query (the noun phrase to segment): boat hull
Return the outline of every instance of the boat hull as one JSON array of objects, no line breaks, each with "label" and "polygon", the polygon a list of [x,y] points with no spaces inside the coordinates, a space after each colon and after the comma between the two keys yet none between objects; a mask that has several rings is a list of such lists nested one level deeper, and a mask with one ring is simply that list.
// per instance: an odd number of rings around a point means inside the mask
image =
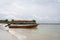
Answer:
[{"label": "boat hull", "polygon": [[33,25],[24,25],[26,26],[22,25],[10,25],[9,28],[36,28],[37,26],[37,24]]}]

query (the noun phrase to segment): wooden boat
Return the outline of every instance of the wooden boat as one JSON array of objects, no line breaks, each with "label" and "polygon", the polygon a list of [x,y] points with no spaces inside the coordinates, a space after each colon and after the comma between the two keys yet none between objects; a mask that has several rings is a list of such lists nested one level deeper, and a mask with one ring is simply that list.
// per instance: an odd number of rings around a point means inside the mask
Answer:
[{"label": "wooden boat", "polygon": [[11,22],[9,23],[11,24],[5,25],[10,27],[8,28],[33,28],[37,27],[38,24],[37,24],[35,20],[15,20]]},{"label": "wooden boat", "polygon": [[9,25],[9,28],[33,28],[37,27],[38,24],[13,24]]}]

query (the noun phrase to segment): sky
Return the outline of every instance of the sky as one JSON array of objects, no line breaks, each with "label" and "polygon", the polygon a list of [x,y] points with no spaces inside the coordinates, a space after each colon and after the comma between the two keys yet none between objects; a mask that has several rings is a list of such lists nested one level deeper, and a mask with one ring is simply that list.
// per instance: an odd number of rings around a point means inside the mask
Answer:
[{"label": "sky", "polygon": [[34,19],[38,21],[36,22],[59,22],[60,24],[60,0],[0,0],[0,20],[3,19],[7,19],[12,20],[10,19],[21,20],[29,20]]}]

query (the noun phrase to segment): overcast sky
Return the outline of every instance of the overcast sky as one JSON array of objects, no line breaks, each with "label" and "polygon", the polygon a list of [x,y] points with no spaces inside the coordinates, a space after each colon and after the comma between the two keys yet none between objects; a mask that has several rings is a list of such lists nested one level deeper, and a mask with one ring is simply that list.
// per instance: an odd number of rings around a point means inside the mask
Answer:
[{"label": "overcast sky", "polygon": [[23,20],[30,19],[34,19],[41,22],[60,22],[60,0],[0,0],[0,19],[25,19]]}]

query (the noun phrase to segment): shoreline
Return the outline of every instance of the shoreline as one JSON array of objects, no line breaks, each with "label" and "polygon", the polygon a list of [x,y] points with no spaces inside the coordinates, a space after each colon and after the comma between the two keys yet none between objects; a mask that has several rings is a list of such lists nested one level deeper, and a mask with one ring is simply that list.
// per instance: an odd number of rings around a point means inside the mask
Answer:
[{"label": "shoreline", "polygon": [[18,40],[15,36],[11,34],[7,31],[5,30],[1,30],[0,28],[0,40]]}]

